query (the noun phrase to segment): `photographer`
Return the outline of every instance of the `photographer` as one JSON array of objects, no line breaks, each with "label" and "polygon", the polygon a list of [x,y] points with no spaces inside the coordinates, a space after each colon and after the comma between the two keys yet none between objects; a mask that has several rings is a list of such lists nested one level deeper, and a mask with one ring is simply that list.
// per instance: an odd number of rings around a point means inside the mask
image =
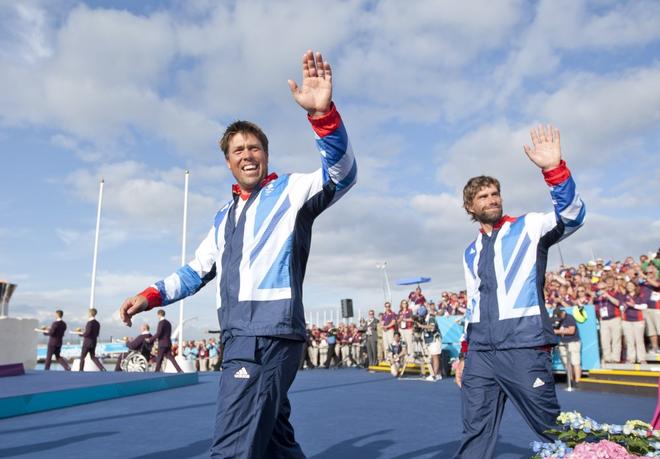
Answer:
[{"label": "photographer", "polygon": [[335,367],[340,364],[340,359],[336,352],[337,338],[338,330],[334,326],[333,322],[329,320],[326,329],[327,355],[324,365],[326,369],[330,368],[331,364]]},{"label": "photographer", "polygon": [[387,359],[390,365],[390,371],[393,377],[397,377],[401,376],[405,370],[407,347],[406,343],[401,340],[401,334],[395,331],[393,340],[388,349],[388,354]]},{"label": "photographer", "polygon": [[[566,310],[557,306],[553,318],[553,325],[554,333],[560,337],[560,342],[559,349],[562,362],[568,374],[570,370],[574,382],[579,384],[581,377],[581,345],[579,333],[576,322],[572,315],[567,314]],[[570,366],[568,365],[569,360],[570,355]]]},{"label": "photographer", "polygon": [[442,379],[440,368],[441,364],[441,353],[442,347],[441,338],[441,334],[436,321],[436,314],[434,310],[429,310],[427,314],[423,317],[423,321],[419,326],[423,331],[423,342],[426,349],[425,355],[427,355],[426,363],[429,367],[430,375],[425,379],[428,381],[436,381]]}]

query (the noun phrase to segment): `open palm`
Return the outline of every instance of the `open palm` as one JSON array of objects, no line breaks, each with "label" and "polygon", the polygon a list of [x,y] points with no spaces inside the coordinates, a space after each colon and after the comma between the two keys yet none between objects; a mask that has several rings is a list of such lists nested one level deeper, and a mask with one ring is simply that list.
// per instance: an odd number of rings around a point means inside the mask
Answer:
[{"label": "open palm", "polygon": [[309,113],[310,116],[319,116],[329,111],[332,99],[332,74],[330,64],[324,60],[320,52],[314,53],[310,50],[303,55],[302,64],[302,82],[300,87],[294,80],[288,80],[289,87],[296,102]]},{"label": "open palm", "polygon": [[534,128],[530,131],[533,147],[524,144],[524,151],[532,162],[544,170],[549,170],[559,166],[561,159],[560,134],[559,130],[550,125],[546,126],[539,125],[537,128]]}]

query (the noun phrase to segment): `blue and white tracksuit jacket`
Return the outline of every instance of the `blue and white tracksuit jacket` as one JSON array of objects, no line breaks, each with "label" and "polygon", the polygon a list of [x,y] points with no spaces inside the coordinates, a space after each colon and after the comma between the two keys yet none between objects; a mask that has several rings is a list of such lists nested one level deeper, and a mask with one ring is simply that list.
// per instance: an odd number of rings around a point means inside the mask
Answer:
[{"label": "blue and white tracksuit jacket", "polygon": [[584,223],[585,206],[575,189],[575,184],[563,160],[559,167],[544,173],[555,208],[553,213],[531,213],[515,218],[505,217],[495,226],[491,235],[481,233],[465,250],[463,260],[467,289],[468,305],[466,314],[463,350],[496,350],[556,345],[559,341],[553,330],[545,306],[543,293],[548,251],[550,246],[575,232]]},{"label": "blue and white tracksuit jacket", "polygon": [[157,282],[141,293],[147,297],[150,308],[175,302],[195,293],[211,280],[216,277],[216,295],[218,316],[224,340],[232,336],[269,336],[293,338],[304,341],[306,337],[304,312],[302,298],[302,285],[310,249],[312,224],[319,214],[339,199],[356,183],[357,165],[341,118],[333,104],[330,112],[319,118],[310,119],[321,155],[322,168],[312,173],[293,173],[281,177],[271,174],[265,184],[253,191],[236,221],[235,208],[240,197],[236,195],[220,209],[208,234],[196,250],[194,259],[165,279]]}]

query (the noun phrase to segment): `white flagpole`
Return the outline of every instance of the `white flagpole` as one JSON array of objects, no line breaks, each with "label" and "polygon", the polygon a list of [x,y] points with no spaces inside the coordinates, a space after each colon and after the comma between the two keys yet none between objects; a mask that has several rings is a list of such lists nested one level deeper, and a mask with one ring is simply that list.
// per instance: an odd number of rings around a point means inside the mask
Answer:
[{"label": "white flagpole", "polygon": [[[182,239],[181,262],[182,267],[186,264],[186,250],[187,228],[188,195],[189,183],[189,171],[186,169],[184,179],[184,204],[182,230]],[[178,346],[179,351],[178,356],[183,360],[183,335],[184,313],[184,302],[182,299],[179,303],[179,321]]]},{"label": "white flagpole", "polygon": [[383,269],[385,278],[387,293],[387,297],[386,301],[390,302],[391,304],[392,299],[392,295],[391,290],[389,277],[387,271],[387,261],[382,264],[384,265]]},{"label": "white flagpole", "polygon": [[101,178],[99,186],[99,193],[96,226],[94,247],[93,258],[93,263],[91,281],[91,289],[90,296],[89,309],[94,308],[95,302],[95,291],[96,277],[98,254],[101,215],[103,196],[104,180]]}]

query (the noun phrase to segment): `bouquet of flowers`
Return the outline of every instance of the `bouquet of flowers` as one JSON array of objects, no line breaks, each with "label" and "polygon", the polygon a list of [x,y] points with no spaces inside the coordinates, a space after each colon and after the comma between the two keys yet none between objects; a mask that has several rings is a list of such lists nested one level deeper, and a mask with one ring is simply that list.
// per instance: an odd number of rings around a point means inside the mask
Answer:
[{"label": "bouquet of flowers", "polygon": [[650,424],[637,420],[630,420],[622,425],[600,423],[575,411],[570,412],[562,412],[557,419],[560,428],[547,431],[549,435],[557,438],[554,443],[532,442],[531,446],[535,454],[532,459],[548,458],[553,459],[590,459],[594,458],[611,459],[633,459],[640,456],[660,458],[660,431],[654,431]]}]

